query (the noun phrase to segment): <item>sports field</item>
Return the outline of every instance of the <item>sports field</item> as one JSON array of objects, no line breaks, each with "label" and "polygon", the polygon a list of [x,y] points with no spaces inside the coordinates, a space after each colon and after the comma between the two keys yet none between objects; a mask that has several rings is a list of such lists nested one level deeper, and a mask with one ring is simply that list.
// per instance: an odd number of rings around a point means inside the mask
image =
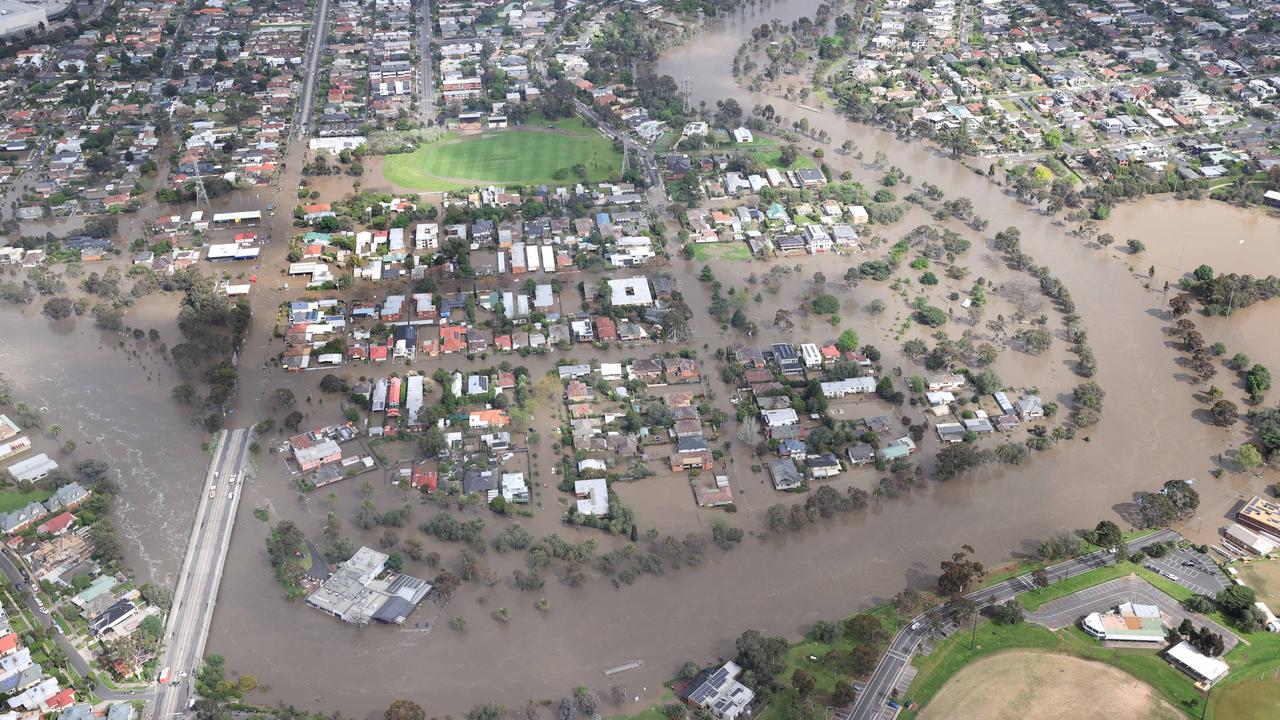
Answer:
[{"label": "sports field", "polygon": [[[439,141],[421,146],[412,153],[384,156],[382,168],[384,176],[396,186],[410,190],[433,191],[454,190],[479,185],[565,185],[581,181],[598,182],[609,179],[610,174],[622,170],[622,157],[610,140],[576,117],[548,122],[532,118],[524,126],[490,131],[468,136],[449,134]],[[573,169],[581,164],[587,175],[583,179]]]},{"label": "sports field", "polygon": [[1152,688],[1122,671],[1100,663],[1060,654],[1013,651],[996,654],[974,662],[955,675],[917,716],[919,720],[1072,720],[1085,717],[1104,717],[1110,720],[1176,720],[1185,716],[1157,696]]},{"label": "sports field", "polygon": [[1245,679],[1228,685],[1220,690],[1216,690],[1212,708],[1214,718],[1228,718],[1232,720],[1272,720],[1280,716],[1280,672],[1272,669],[1261,677]]}]

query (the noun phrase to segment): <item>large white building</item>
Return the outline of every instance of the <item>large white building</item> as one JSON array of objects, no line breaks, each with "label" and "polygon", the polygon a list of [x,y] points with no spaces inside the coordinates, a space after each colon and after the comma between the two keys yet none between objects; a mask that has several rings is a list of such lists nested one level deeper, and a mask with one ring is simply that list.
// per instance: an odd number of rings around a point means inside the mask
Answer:
[{"label": "large white building", "polygon": [[16,34],[29,29],[35,29],[43,24],[47,24],[46,10],[42,6],[9,0],[0,0],[0,36],[6,36]]}]

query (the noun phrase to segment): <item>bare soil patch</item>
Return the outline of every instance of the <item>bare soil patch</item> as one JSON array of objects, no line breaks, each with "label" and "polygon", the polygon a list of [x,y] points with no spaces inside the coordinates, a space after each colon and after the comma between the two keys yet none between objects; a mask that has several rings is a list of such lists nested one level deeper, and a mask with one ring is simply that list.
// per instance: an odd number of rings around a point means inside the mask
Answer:
[{"label": "bare soil patch", "polygon": [[1152,688],[1123,672],[1102,664],[1064,655],[1030,652],[1007,652],[982,659],[967,667],[950,680],[919,715],[918,720],[956,720],[964,718],[981,718],[985,720],[1065,720],[1086,715],[1082,703],[1097,709],[1111,720],[1171,720],[1181,717],[1177,710],[1157,696]]}]

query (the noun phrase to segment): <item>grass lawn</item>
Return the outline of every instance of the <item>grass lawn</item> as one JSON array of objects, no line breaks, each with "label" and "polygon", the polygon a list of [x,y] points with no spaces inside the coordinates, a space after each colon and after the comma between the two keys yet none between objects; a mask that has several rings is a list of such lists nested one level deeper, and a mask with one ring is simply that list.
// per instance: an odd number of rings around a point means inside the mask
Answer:
[{"label": "grass lawn", "polygon": [[1213,716],[1235,720],[1266,720],[1280,717],[1280,682],[1273,672],[1253,676],[1229,685],[1216,691],[1216,695],[1211,698],[1210,710]]},{"label": "grass lawn", "polygon": [[32,502],[41,502],[47,499],[52,495],[51,491],[37,489],[25,492],[17,490],[7,491],[0,493],[0,513],[8,513],[22,508]]},{"label": "grass lawn", "polygon": [[535,118],[524,126],[465,136],[451,134],[439,141],[421,146],[412,153],[384,156],[382,173],[391,182],[402,187],[425,191],[452,190],[483,184],[504,186],[540,184],[563,185],[579,181],[571,168],[580,164],[586,167],[586,181],[593,182],[607,180],[611,174],[621,170],[621,154],[614,149],[611,141],[576,117],[549,122]]},{"label": "grass lawn", "polygon": [[[1123,650],[1105,648],[1074,627],[1056,632],[1028,623],[1005,627],[984,620],[978,624],[974,649],[970,649],[972,633],[962,631],[939,643],[932,655],[914,660],[919,672],[906,697],[922,707],[962,668],[973,660],[1005,650],[1028,649],[1060,653],[1102,662],[1120,669],[1153,687],[1161,696],[1177,707],[1188,708],[1192,702],[1199,703],[1201,695],[1189,678],[1173,668],[1157,655],[1156,651],[1143,649]],[[918,710],[903,714],[906,718],[914,717]]]},{"label": "grass lawn", "polygon": [[1036,610],[1045,603],[1116,578],[1123,577],[1137,571],[1138,566],[1127,562],[1098,569],[1060,581],[1054,581],[1048,588],[1039,588],[1022,594],[1017,597],[1018,602],[1027,610]]},{"label": "grass lawn", "polygon": [[781,162],[781,146],[778,142],[771,140],[758,140],[751,143],[734,145],[734,149],[752,156],[765,168],[776,168],[782,170],[792,170],[816,167],[812,157],[803,152],[799,153],[795,161],[791,166],[784,167]]},{"label": "grass lawn", "polygon": [[750,250],[744,243],[735,241],[728,243],[699,243],[690,245],[695,260],[699,262],[705,262],[712,259],[741,262],[749,262],[752,258]]}]

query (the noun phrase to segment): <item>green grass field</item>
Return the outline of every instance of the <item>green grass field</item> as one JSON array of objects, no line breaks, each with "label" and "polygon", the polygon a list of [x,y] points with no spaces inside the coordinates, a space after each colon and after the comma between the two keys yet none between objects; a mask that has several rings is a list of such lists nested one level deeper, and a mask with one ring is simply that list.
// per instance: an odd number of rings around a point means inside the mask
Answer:
[{"label": "green grass field", "polygon": [[25,492],[17,490],[11,490],[0,493],[0,513],[8,513],[22,508],[31,502],[41,502],[49,498],[52,492],[37,489]]},{"label": "green grass field", "polygon": [[523,127],[498,130],[470,136],[448,135],[442,140],[422,146],[412,153],[384,156],[382,173],[391,182],[403,188],[426,191],[444,191],[489,184],[502,186],[544,184],[553,185],[570,184],[581,180],[572,170],[577,164],[586,167],[586,182],[599,182],[609,179],[610,175],[621,170],[622,155],[613,148],[612,142],[576,117],[549,122],[534,118]]},{"label": "green grass field", "polygon": [[[922,708],[962,667],[976,659],[1009,649],[1030,649],[1061,653],[1102,662],[1120,669],[1151,686],[1170,703],[1183,709],[1201,701],[1201,695],[1189,678],[1169,665],[1153,650],[1122,650],[1105,648],[1074,627],[1056,632],[1027,623],[1004,627],[984,620],[978,624],[974,649],[970,649],[973,633],[964,631],[955,634],[940,643],[931,655],[917,658],[915,663],[920,671],[906,696]],[[915,713],[910,711],[902,717],[914,717]]]},{"label": "green grass field", "polygon": [[752,260],[750,250],[743,242],[733,242],[729,243],[700,243],[691,245],[693,257],[697,262],[705,262],[712,259],[741,262],[747,262]]}]

